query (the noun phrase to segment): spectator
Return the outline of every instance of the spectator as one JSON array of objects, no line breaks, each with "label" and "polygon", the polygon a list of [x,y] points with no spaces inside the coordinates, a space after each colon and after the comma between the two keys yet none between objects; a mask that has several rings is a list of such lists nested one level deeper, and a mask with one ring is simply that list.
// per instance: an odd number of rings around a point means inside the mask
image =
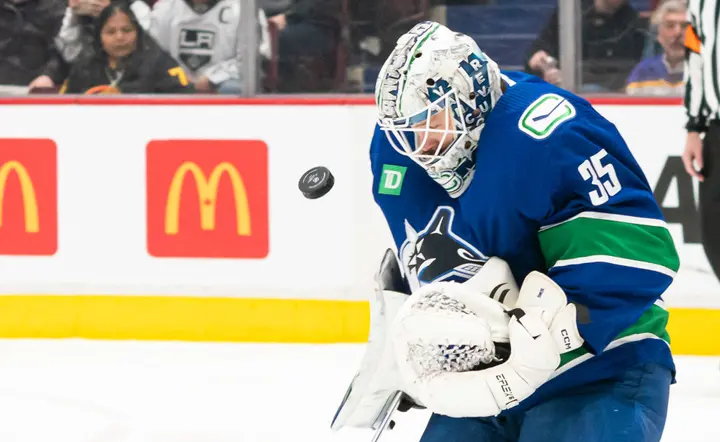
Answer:
[{"label": "spectator", "polygon": [[657,39],[664,53],[642,60],[633,70],[628,78],[626,90],[629,95],[675,95],[680,96],[684,90],[683,78],[685,49],[684,44],[685,31],[687,26],[685,3],[681,0],[666,0],[653,14],[652,23],[657,29]]},{"label": "spectator", "polygon": [[318,59],[335,61],[331,55],[338,44],[340,28],[340,0],[294,0],[290,8],[279,14],[270,17],[268,21],[274,24],[279,31],[278,56],[279,92],[322,92],[321,82],[314,81],[315,86],[308,80],[313,74],[317,77],[321,76],[321,72],[304,72],[304,65]]},{"label": "spectator", "polygon": [[[159,44],[181,63],[198,92],[208,93],[237,94],[243,92],[239,66],[245,47],[243,30],[240,24],[243,3],[233,0],[159,0],[153,8],[150,32]],[[259,8],[258,17],[260,24],[259,53],[266,58],[270,58],[270,47],[266,19],[263,12]]]},{"label": "spectator", "polygon": [[68,78],[63,88],[64,93],[104,94],[109,93],[174,93],[191,92],[192,88],[182,68],[145,33],[128,4],[121,0],[105,7],[97,18],[94,27],[93,52],[88,56],[80,56],[71,66]]},{"label": "spectator", "polygon": [[[623,91],[628,74],[641,59],[647,34],[646,26],[636,10],[625,0],[581,0],[582,16],[581,20],[582,32],[581,40],[582,50],[582,92]],[[560,66],[556,65],[559,58],[558,13],[556,9],[539,37],[532,45],[526,65],[526,70],[537,75],[554,84],[560,84]]]},{"label": "spectator", "polygon": [[0,0],[0,84],[5,85],[26,86],[45,69],[46,65],[51,62],[51,55],[53,51],[53,40],[61,26],[64,10],[64,4],[62,0]]},{"label": "spectator", "polygon": [[272,16],[280,14],[290,8],[292,4],[292,0],[258,0],[257,3],[267,16]]},{"label": "spectator", "polygon": [[[70,64],[82,53],[88,57],[93,48],[94,30],[93,21],[105,7],[110,4],[110,0],[69,0],[61,28],[55,40],[55,45],[57,49],[53,55],[53,62],[43,71],[42,75],[34,79],[30,86],[31,90],[41,88],[45,89],[52,88],[57,84],[61,84],[67,77]],[[142,0],[129,0],[130,7],[137,18],[143,29],[147,29],[150,21],[150,7]]]},{"label": "spectator", "polygon": [[422,3],[415,0],[395,0],[390,2],[382,0],[375,0],[373,6],[365,4],[365,9],[369,6],[377,10],[373,22],[376,33],[380,40],[380,47],[377,55],[379,58],[379,65],[381,66],[396,46],[397,40],[418,23],[427,19],[426,12]]},{"label": "spectator", "polygon": [[[56,45],[62,49],[63,58],[70,63],[83,49],[92,47],[93,33],[93,21],[105,7],[109,5],[110,0],[70,0],[62,27],[56,41]],[[132,11],[143,29],[147,30],[150,22],[150,8],[143,0],[134,0],[128,2]]]},{"label": "spectator", "polygon": [[416,24],[429,18],[429,9],[438,6],[451,4],[455,5],[471,3],[480,5],[480,0],[459,0],[460,3],[450,0],[432,0],[429,5],[413,0],[395,0],[391,2],[383,0],[365,0],[349,3],[348,12],[350,17],[348,67],[348,77],[345,85],[346,91],[363,91],[364,87],[371,84],[365,84],[364,69],[369,66],[382,66],[396,45],[398,39]]}]

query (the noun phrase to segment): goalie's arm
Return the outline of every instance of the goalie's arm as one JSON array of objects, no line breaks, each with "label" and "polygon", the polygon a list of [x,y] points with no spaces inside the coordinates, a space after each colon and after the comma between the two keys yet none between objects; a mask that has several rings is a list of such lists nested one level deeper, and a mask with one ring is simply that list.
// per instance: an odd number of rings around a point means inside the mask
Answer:
[{"label": "goalie's arm", "polygon": [[[578,329],[592,352],[596,354],[601,352],[612,342],[634,334],[649,333],[667,341],[666,325],[668,314],[662,306],[661,296],[670,284],[677,269],[677,257],[670,235],[664,227],[640,227],[617,222],[596,229],[593,235],[571,232],[574,223],[594,224],[594,222],[570,220],[566,226],[558,226],[540,234],[549,268],[548,275],[563,288],[569,300],[578,306]],[[636,248],[645,248],[648,257],[646,262],[622,257],[623,253],[630,251],[624,243],[629,240],[636,242]],[[583,256],[572,256],[576,248],[594,246],[607,254],[588,253]],[[635,231],[624,237],[614,233],[623,230]],[[562,250],[563,245],[573,241],[575,245]],[[664,265],[656,263],[671,261]]]},{"label": "goalie's arm", "polygon": [[607,122],[593,120],[592,130],[598,134],[597,144],[591,142],[577,130],[569,130],[552,146],[562,150],[548,161],[544,179],[554,187],[545,194],[551,195],[553,211],[550,216],[536,218],[539,225],[538,238],[549,276],[563,289],[569,301],[577,304],[579,329],[588,349],[597,355],[614,341],[633,334],[653,334],[667,340],[665,329],[667,314],[658,301],[672,281],[679,266],[679,259],[672,239],[656,201],[637,163],[633,160],[614,126]]}]

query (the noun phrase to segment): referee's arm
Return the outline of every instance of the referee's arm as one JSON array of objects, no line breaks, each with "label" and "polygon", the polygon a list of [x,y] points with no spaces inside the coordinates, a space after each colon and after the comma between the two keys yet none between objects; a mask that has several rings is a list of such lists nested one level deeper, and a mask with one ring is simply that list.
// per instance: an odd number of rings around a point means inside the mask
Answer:
[{"label": "referee's arm", "polygon": [[689,25],[686,31],[685,44],[686,50],[684,71],[685,85],[684,105],[686,110],[687,119],[686,128],[688,132],[685,149],[682,158],[686,172],[702,181],[704,180],[702,173],[703,166],[702,141],[700,134],[707,131],[707,118],[708,109],[703,90],[703,61],[701,57],[701,43],[698,37],[696,21],[692,12],[688,10]]}]

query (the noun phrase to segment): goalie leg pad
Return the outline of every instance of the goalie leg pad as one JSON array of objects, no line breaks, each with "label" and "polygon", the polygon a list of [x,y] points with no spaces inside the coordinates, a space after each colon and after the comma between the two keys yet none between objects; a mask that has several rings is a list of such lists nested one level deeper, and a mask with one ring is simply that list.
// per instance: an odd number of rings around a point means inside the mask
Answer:
[{"label": "goalie leg pad", "polygon": [[331,424],[331,430],[336,431],[346,426],[375,429],[390,410],[387,410],[396,392],[401,389],[401,382],[392,351],[392,344],[388,338],[389,329],[400,308],[409,297],[404,292],[407,288],[393,251],[387,249],[376,277],[377,288],[374,299],[371,303],[370,318],[371,322],[369,340],[359,369],[350,384]]},{"label": "goalie leg pad", "polygon": [[387,331],[394,316],[402,303],[408,298],[406,294],[388,291],[384,291],[380,296],[382,300],[371,312],[371,325],[370,338],[361,363],[360,368],[351,382],[331,424],[331,430],[336,431],[344,427],[370,428],[375,429],[376,424],[380,422],[395,392],[401,389],[401,382],[392,352],[391,344],[387,339]]}]

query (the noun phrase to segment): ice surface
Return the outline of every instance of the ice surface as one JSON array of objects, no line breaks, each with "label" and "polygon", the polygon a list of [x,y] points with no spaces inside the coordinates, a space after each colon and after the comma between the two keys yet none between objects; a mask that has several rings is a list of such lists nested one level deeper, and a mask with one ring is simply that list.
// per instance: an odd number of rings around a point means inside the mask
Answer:
[{"label": "ice surface", "polygon": [[[363,345],[298,345],[206,344],[64,340],[0,340],[0,442],[258,442],[311,440],[315,442],[368,442],[372,435],[369,431],[349,429],[333,434],[329,429],[329,423],[362,356]],[[678,384],[672,387],[671,409],[663,442],[720,442],[720,358],[678,357]],[[429,416],[424,411],[401,414],[394,430],[387,433],[382,442],[417,441]]]}]

